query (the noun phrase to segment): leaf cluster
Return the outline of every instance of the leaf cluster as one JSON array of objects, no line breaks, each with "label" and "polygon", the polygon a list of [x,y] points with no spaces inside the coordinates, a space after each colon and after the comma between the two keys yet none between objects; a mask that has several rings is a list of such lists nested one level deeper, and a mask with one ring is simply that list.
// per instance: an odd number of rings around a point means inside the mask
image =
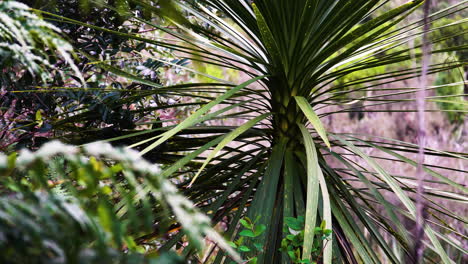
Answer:
[{"label": "leaf cluster", "polygon": [[9,263],[25,263],[31,260],[40,263],[152,263],[160,258],[177,260],[163,251],[155,252],[158,247],[157,237],[150,239],[143,236],[149,233],[156,232],[162,234],[178,221],[182,226],[193,247],[199,249],[203,247],[203,236],[207,236],[228,248],[220,236],[211,229],[209,219],[194,208],[193,204],[177,192],[175,187],[166,179],[161,177],[159,167],[151,164],[140,158],[136,152],[123,149],[116,149],[105,143],[94,143],[81,148],[65,145],[58,142],[49,142],[34,153],[25,150],[18,154],[0,155],[0,173],[2,177],[0,207],[1,216],[0,223],[0,247],[4,253],[0,258]]},{"label": "leaf cluster", "polygon": [[302,249],[304,241],[304,236],[305,218],[302,216],[296,217],[298,218],[289,217],[285,219],[285,230],[282,231],[287,234],[285,238],[281,241],[281,246],[280,251],[285,252],[289,257],[292,263],[302,263],[317,264],[323,252],[321,248],[326,246],[326,242],[331,237],[332,230],[325,228],[326,224],[325,220],[323,220],[320,226],[314,228],[313,233],[315,237],[313,246],[311,251],[313,256],[306,256],[304,259],[302,256]]},{"label": "leaf cluster", "polygon": [[[238,234],[239,238],[233,242],[228,242],[230,246],[237,250],[241,253],[247,258],[246,263],[256,264],[258,259],[257,256],[264,251],[262,244],[255,242],[255,238],[260,236],[265,230],[267,226],[260,224],[256,224],[260,218],[259,215],[253,222],[249,217],[245,217],[239,221],[243,228]],[[243,241],[249,239],[254,241],[251,246]]]}]

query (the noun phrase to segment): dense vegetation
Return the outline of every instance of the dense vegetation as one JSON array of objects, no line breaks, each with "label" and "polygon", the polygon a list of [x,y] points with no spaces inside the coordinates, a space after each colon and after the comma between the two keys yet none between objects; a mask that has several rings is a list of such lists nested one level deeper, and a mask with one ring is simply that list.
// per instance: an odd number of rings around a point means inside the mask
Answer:
[{"label": "dense vegetation", "polygon": [[[432,25],[430,32],[423,31],[422,0],[398,4],[385,0],[259,0],[151,0],[41,1],[0,1],[0,140],[0,251],[3,263],[268,263],[463,263],[467,257],[466,217],[440,205],[443,200],[463,207],[467,203],[466,171],[438,164],[419,164],[414,154],[418,152],[418,144],[374,135],[337,133],[328,129],[323,120],[331,116],[347,114],[361,118],[366,114],[381,112],[416,112],[415,96],[421,87],[410,86],[423,72],[424,57],[423,46],[430,46],[429,86],[427,115],[442,111],[457,129],[463,129],[466,111],[467,33],[467,1],[445,1],[426,17]],[[423,148],[426,156],[466,163],[468,153]],[[393,168],[398,166],[421,167],[426,176],[423,182],[423,193],[417,193],[419,175],[412,172],[400,176]],[[416,233],[418,216],[424,218],[424,234]],[[417,214],[417,203],[424,205],[424,216]]]}]

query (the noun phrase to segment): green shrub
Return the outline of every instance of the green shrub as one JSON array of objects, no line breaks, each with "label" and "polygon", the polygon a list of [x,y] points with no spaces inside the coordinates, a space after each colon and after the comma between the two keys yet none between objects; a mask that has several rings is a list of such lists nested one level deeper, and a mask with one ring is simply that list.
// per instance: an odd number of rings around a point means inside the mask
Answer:
[{"label": "green shrub", "polygon": [[[205,235],[226,249],[230,248],[212,228],[209,218],[199,212],[192,203],[177,192],[175,186],[162,176],[159,167],[146,162],[135,151],[114,148],[107,143],[93,143],[79,148],[54,141],[46,144],[36,152],[24,150],[18,154],[14,153],[8,156],[0,154],[1,195],[0,200],[0,258],[5,263],[157,263],[158,257],[173,258],[162,251],[155,252],[159,247],[158,241],[168,228],[181,225],[190,242],[193,249],[202,250]],[[158,229],[154,229],[154,223],[159,223]],[[144,236],[153,232],[153,237]]]},{"label": "green shrub", "polygon": [[437,74],[436,79],[434,83],[437,86],[441,86],[436,89],[436,94],[437,98],[433,101],[436,101],[441,109],[448,110],[446,113],[447,116],[450,121],[456,123],[463,123],[466,115],[466,111],[468,110],[468,103],[465,99],[464,90],[464,85],[463,68],[456,68],[447,71],[441,72]]}]

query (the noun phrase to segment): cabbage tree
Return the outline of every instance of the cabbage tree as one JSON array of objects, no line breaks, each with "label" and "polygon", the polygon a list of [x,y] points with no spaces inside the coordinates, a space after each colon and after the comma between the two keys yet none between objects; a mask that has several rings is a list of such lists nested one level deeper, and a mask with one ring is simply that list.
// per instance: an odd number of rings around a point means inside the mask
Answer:
[{"label": "cabbage tree", "polygon": [[[122,131],[122,135],[109,141],[132,142],[130,146],[151,161],[164,164],[163,176],[174,179],[183,193],[187,196],[216,223],[224,223],[226,238],[236,240],[240,220],[247,216],[265,226],[266,232],[245,243],[263,245],[263,253],[258,255],[257,263],[288,263],[288,256],[280,251],[281,243],[287,232],[285,219],[305,217],[304,241],[300,253],[304,261],[316,261],[326,263],[406,263],[411,260],[415,238],[411,230],[416,216],[414,196],[416,188],[414,175],[396,175],[382,165],[383,160],[392,161],[395,167],[404,164],[418,166],[411,154],[417,152],[417,145],[396,140],[363,135],[341,134],[327,131],[322,121],[328,116],[352,111],[373,112],[372,106],[401,103],[394,95],[413,95],[419,87],[387,88],[381,85],[419,77],[421,73],[421,41],[423,21],[414,18],[424,1],[411,1],[390,9],[388,0],[294,0],[265,0],[133,1],[129,2],[172,23],[173,27],[165,27],[151,20],[127,14],[133,23],[162,32],[164,37],[123,33],[43,12],[48,19],[78,24],[173,52],[179,59],[188,58],[193,64],[182,69],[211,80],[200,82],[193,81],[167,87],[152,83],[131,72],[124,72],[112,61],[101,61],[82,50],[84,54],[102,68],[136,82],[151,86],[152,90],[137,90],[134,96],[141,97],[168,94],[188,98],[199,108],[186,118],[178,120],[154,120],[152,127],[131,131]],[[465,235],[445,223],[449,221],[465,223],[467,219],[437,205],[437,199],[448,199],[456,203],[466,204],[466,187],[449,176],[457,170],[425,165],[423,170],[438,183],[438,190],[427,187],[424,196],[428,217],[424,235],[425,259],[428,263],[451,263],[467,252],[454,238],[466,239]],[[333,231],[332,239],[325,244],[320,259],[310,259],[314,242],[313,230],[323,221]],[[440,48],[436,44],[467,33],[462,31],[443,35],[442,27],[430,29],[441,34],[429,34],[434,54],[467,49],[466,44]],[[200,71],[196,65],[210,65],[237,71],[246,81],[238,85],[223,77]],[[429,20],[433,22],[458,12],[466,11],[468,1],[459,1],[454,5],[430,15]],[[466,160],[468,154],[426,149],[425,155]],[[465,62],[445,63],[433,62],[428,69],[430,74],[461,66]],[[203,259],[209,262],[228,263],[222,250],[211,250]],[[171,234],[160,250],[168,250],[181,241],[183,233]],[[152,110],[183,107],[187,102],[177,102],[170,105],[152,106]],[[133,55],[163,60],[155,54],[137,52]],[[359,108],[351,108],[350,103],[357,100],[365,103]],[[156,231],[144,239],[159,238],[164,234]],[[225,125],[232,121],[243,120],[240,126]],[[194,251],[189,245],[183,252],[188,255]],[[363,76],[345,78],[363,71]],[[411,107],[400,110],[387,110],[413,112]],[[386,71],[371,69],[386,66]],[[467,23],[462,19],[453,23]]]}]

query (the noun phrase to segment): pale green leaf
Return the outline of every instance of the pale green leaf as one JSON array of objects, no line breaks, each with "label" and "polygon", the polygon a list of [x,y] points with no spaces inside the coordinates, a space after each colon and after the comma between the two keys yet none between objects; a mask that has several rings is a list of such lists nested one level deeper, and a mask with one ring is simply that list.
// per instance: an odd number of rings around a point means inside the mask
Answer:
[{"label": "pale green leaf", "polygon": [[319,196],[319,178],[318,174],[320,174],[321,170],[318,163],[318,159],[316,151],[312,137],[306,127],[302,124],[298,124],[303,136],[304,142],[305,147],[307,155],[307,190],[305,222],[303,251],[302,260],[309,259],[312,251],[314,237],[314,233],[313,231],[316,223],[318,202]]},{"label": "pale green leaf", "polygon": [[300,96],[296,96],[294,97],[298,105],[309,121],[314,128],[327,146],[331,148],[330,142],[329,142],[326,131],[322,123],[317,115],[314,111],[313,109],[306,99],[306,98]]}]

